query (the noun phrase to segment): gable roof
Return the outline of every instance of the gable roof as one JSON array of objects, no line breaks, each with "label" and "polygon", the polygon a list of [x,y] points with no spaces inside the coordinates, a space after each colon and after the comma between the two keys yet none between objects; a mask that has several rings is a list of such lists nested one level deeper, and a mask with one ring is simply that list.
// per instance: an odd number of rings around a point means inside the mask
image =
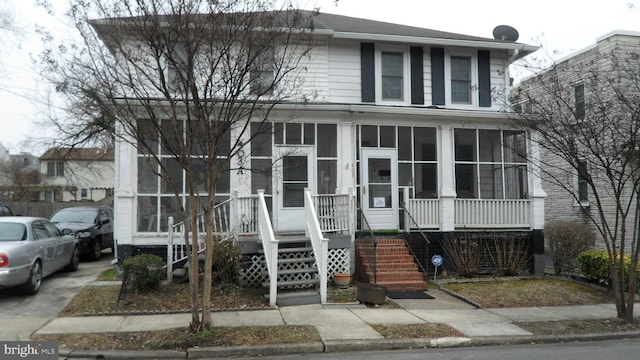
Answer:
[{"label": "gable roof", "polygon": [[114,161],[114,155],[113,148],[63,148],[55,147],[48,150],[42,155],[40,156],[40,160],[67,160],[98,161]]},{"label": "gable roof", "polygon": [[[467,35],[367,19],[307,10],[295,10],[293,11],[275,11],[275,19],[284,25],[291,22],[294,11],[298,11],[302,20],[298,19],[297,25],[300,29],[311,28],[315,34],[338,38],[356,39],[366,41],[385,41],[442,46],[459,46],[492,49],[499,49],[510,50],[519,58],[536,51],[539,47],[513,41]],[[97,19],[91,21],[92,26],[99,32],[109,32],[108,27],[125,25],[133,26],[143,18],[120,18],[116,19]],[[216,23],[232,22],[236,16],[243,16],[251,13],[226,13],[224,14],[213,14]],[[214,22],[209,15],[201,14],[193,18],[198,20]],[[167,24],[178,15],[164,15]]]}]

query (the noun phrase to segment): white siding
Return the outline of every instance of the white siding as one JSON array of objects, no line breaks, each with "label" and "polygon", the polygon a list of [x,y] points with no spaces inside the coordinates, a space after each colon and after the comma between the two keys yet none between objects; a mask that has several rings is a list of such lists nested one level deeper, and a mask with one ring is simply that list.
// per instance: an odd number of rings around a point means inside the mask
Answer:
[{"label": "white siding", "polygon": [[329,45],[329,72],[328,76],[329,98],[329,102],[342,103],[361,103],[361,77],[360,54],[360,42],[341,40],[332,40]]}]

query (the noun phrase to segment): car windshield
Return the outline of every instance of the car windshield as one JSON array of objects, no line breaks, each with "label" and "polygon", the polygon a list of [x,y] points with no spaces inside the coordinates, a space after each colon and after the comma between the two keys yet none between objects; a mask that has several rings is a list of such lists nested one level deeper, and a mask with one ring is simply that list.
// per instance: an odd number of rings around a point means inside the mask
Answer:
[{"label": "car windshield", "polygon": [[79,210],[63,210],[65,209],[59,211],[51,218],[51,222],[56,223],[94,223],[97,215],[97,210],[93,209]]},{"label": "car windshield", "polygon": [[0,224],[0,241],[15,241],[26,240],[27,236],[26,226],[21,223],[16,223],[4,222]]}]

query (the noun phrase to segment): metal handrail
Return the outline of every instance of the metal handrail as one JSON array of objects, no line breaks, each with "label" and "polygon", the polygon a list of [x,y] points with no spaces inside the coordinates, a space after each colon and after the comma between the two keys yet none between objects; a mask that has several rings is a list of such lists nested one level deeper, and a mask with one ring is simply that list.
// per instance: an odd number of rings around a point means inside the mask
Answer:
[{"label": "metal handrail", "polygon": [[377,240],[364,213],[360,208],[358,211],[364,224],[367,226],[368,232],[372,239],[373,251],[373,256],[367,253],[363,244],[362,249],[364,251],[370,266],[373,270],[374,279],[373,284],[377,283]]},{"label": "metal handrail", "polygon": [[[427,245],[431,244],[426,235],[415,219],[406,207],[402,203],[400,206],[403,210],[405,215],[409,218],[418,230],[422,237],[425,241]],[[416,262],[426,276],[428,275],[428,272],[419,260],[418,256],[417,256],[408,242],[408,240],[403,235],[403,238],[410,252],[416,261]],[[428,246],[426,247],[428,255]]]}]

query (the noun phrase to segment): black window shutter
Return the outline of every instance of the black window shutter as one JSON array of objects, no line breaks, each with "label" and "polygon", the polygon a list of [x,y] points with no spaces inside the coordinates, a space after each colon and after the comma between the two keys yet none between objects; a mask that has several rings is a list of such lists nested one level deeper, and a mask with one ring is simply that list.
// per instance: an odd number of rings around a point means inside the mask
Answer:
[{"label": "black window shutter", "polygon": [[444,70],[444,48],[431,48],[431,60],[432,82],[432,105],[445,105],[445,93]]},{"label": "black window shutter", "polygon": [[479,107],[491,107],[491,89],[490,66],[490,52],[486,50],[478,50],[478,78],[479,100]]},{"label": "black window shutter", "polygon": [[373,43],[361,43],[361,98],[362,102],[375,102],[375,48]]},{"label": "black window shutter", "polygon": [[423,53],[423,47],[410,47],[411,73],[411,104],[424,105],[424,88]]}]

